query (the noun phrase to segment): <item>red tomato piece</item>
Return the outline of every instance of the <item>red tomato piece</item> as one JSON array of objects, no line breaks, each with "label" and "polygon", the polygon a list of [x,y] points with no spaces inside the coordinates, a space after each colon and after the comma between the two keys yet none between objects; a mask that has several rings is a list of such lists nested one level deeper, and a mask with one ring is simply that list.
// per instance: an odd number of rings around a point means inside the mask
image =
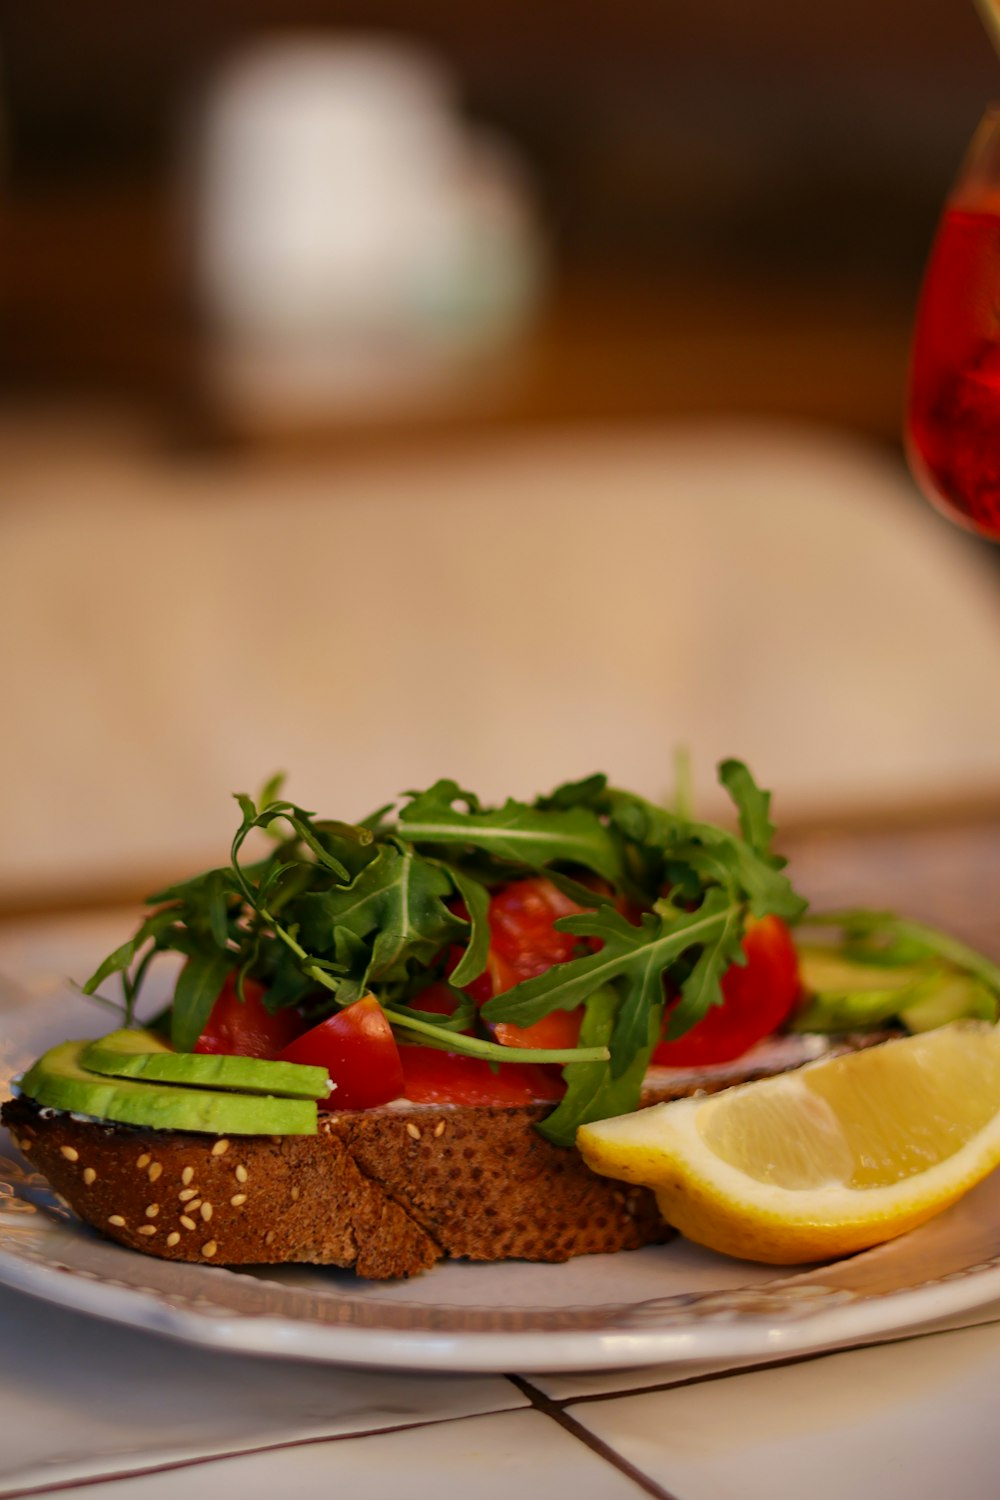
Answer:
[{"label": "red tomato piece", "polygon": [[455,1012],[457,1005],[454,995],[445,983],[432,983],[416,995],[408,1002],[411,1008],[438,1015],[451,1016]]},{"label": "red tomato piece", "polygon": [[470,1106],[514,1106],[556,1101],[563,1096],[564,1085],[559,1077],[543,1067],[531,1064],[503,1063],[495,1072],[486,1061],[418,1046],[404,1045],[399,1048],[404,1080],[403,1096],[416,1103],[447,1103]]},{"label": "red tomato piece", "polygon": [[367,995],[307,1031],[280,1052],[279,1060],[325,1067],[336,1086],[327,1101],[320,1101],[320,1107],[330,1109],[365,1109],[386,1103],[402,1095],[404,1081],[399,1049],[384,1011],[373,996]]},{"label": "red tomato piece", "polygon": [[286,1007],[270,1015],[262,1003],[264,987],[249,978],[244,983],[244,1001],[240,1001],[236,988],[236,974],[231,972],[227,977],[211,1011],[208,1022],[194,1048],[195,1053],[234,1055],[272,1059],[302,1032],[303,1023],[297,1011]]},{"label": "red tomato piece", "polygon": [[[557,918],[584,910],[543,877],[531,877],[500,888],[491,898],[489,912],[491,941],[486,970],[466,991],[479,1004],[573,957],[577,940],[573,935],[557,931],[554,925]],[[498,1043],[523,1048],[567,1048],[577,1046],[583,1008],[570,1012],[554,1012],[528,1028],[508,1022],[496,1023],[492,1029]]]},{"label": "red tomato piece", "polygon": [[554,925],[557,918],[580,912],[583,908],[562,893],[548,880],[542,877],[533,877],[508,884],[493,895],[490,904],[491,957],[495,960],[500,985],[494,983],[494,993],[542,973],[556,964],[569,961],[573,956],[578,939],[571,934],[557,931]]},{"label": "red tomato piece", "polygon": [[653,1064],[684,1067],[704,1065],[736,1059],[757,1042],[774,1032],[791,1013],[800,992],[797,955],[788,927],[777,917],[769,916],[749,924],[742,945],[748,960],[745,966],[732,965],[720,981],[725,1003],[710,1009],[706,1016],[676,1041],[660,1041],[653,1054]]},{"label": "red tomato piece", "polygon": [[495,1038],[500,1044],[518,1048],[558,1049],[573,1048],[578,1045],[583,1012],[583,1008],[579,1007],[571,1012],[563,1011],[554,1011],[530,1026],[524,1027],[508,1022],[494,1023],[493,1030]]}]

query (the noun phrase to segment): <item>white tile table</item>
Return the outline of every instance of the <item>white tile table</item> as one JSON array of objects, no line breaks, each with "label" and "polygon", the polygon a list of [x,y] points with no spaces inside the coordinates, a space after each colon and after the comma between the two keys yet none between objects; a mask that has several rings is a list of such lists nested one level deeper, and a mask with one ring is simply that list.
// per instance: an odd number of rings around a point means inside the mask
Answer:
[{"label": "white tile table", "polygon": [[997,1391],[1000,1386],[1000,1328],[996,1324],[813,1359],[781,1367],[700,1379],[643,1393],[571,1404],[564,1409],[618,1455],[623,1456],[664,1493],[682,1500],[929,1500],[995,1500],[1000,1491],[1000,1424],[997,1420]]},{"label": "white tile table", "polygon": [[1000,1375],[1000,1326],[995,1324],[737,1373],[633,1372],[617,1376],[617,1391],[553,1399],[537,1379],[383,1374],[248,1359],[169,1344],[147,1334],[109,1326],[5,1292],[0,1294],[0,1497],[79,1492],[79,1500],[167,1500],[236,1493],[249,1500],[310,1494],[330,1482],[357,1500],[428,1500],[459,1493],[482,1500],[571,1494],[575,1500],[617,1500],[646,1493],[670,1500],[874,1500],[994,1500],[1000,1489],[1000,1429],[995,1414]]}]

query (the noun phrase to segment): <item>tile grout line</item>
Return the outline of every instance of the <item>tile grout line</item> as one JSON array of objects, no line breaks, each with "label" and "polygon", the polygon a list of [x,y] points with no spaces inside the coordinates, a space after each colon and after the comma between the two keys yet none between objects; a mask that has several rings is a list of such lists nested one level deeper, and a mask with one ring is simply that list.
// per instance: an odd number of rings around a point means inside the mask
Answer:
[{"label": "tile grout line", "polygon": [[604,1441],[591,1432],[565,1409],[563,1405],[549,1397],[522,1377],[510,1374],[505,1377],[529,1399],[532,1408],[551,1419],[565,1431],[630,1480],[640,1489],[655,1500],[679,1500],[679,1498],[656,1483]]},{"label": "tile grout line", "polygon": [[901,1337],[879,1340],[870,1343],[850,1344],[838,1348],[815,1350],[742,1366],[738,1365],[662,1382],[614,1390],[581,1393],[552,1399],[561,1405],[595,1404],[625,1398],[688,1388],[746,1375],[813,1363],[836,1356],[935,1338],[948,1334],[993,1325],[985,1322],[957,1328],[948,1328],[915,1333]]},{"label": "tile grout line", "polygon": [[[938,1337],[948,1333],[966,1330],[944,1328],[864,1345],[849,1345],[842,1349],[822,1350],[744,1366],[713,1371],[679,1380],[615,1391],[583,1393],[560,1398],[549,1397],[524,1377],[508,1374],[503,1377],[526,1397],[529,1407],[547,1416],[657,1500],[680,1500],[677,1496],[661,1487],[576,1420],[565,1408],[570,1405],[591,1404],[680,1389],[747,1374],[812,1362],[839,1354]],[[172,1471],[202,1466],[210,1463],[324,1443],[358,1440],[465,1421],[474,1417],[503,1415],[513,1409],[500,1406],[491,1410],[446,1417],[432,1417],[413,1422],[349,1432],[323,1434],[177,1459],[129,1469],[0,1490],[0,1500],[22,1500]],[[968,1327],[981,1327],[989,1324],[973,1324]]]},{"label": "tile grout line", "polygon": [[425,1428],[455,1424],[481,1417],[500,1416],[517,1410],[526,1411],[529,1407],[512,1408],[498,1407],[491,1410],[396,1424],[350,1432],[322,1434],[176,1459],[114,1471],[8,1489],[0,1487],[0,1500],[22,1500],[81,1489],[104,1483],[111,1484],[123,1480],[134,1479],[246,1457],[327,1443],[352,1441],[414,1431]]}]

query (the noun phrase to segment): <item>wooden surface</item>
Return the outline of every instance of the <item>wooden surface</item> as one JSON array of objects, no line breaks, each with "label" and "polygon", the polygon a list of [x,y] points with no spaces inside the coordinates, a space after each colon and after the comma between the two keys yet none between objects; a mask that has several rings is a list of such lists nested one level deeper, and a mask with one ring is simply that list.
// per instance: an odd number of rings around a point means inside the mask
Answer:
[{"label": "wooden surface", "polygon": [[458,375],[452,387],[414,412],[379,411],[379,420],[338,419],[335,409],[318,420],[258,426],[232,412],[224,418],[206,393],[208,346],[186,287],[180,232],[166,201],[146,189],[89,187],[84,190],[37,191],[12,198],[0,223],[0,401],[25,403],[33,398],[98,396],[152,409],[175,440],[212,447],[239,444],[303,448],[382,449],[388,444],[501,428],[727,413],[799,419],[840,425],[896,444],[900,436],[914,288],[907,279],[895,286],[731,272],[710,274],[687,268],[639,275],[557,270],[536,323],[509,354]]},{"label": "wooden surface", "polygon": [[359,33],[424,49],[449,72],[457,113],[510,145],[526,172],[555,274],[543,315],[515,361],[467,381],[422,421],[390,417],[380,428],[335,421],[266,435],[269,445],[365,445],[434,430],[735,411],[828,421],[896,441],[916,283],[940,204],[996,77],[996,60],[972,3],[850,0],[820,9],[782,0],[746,6],[599,0],[574,9],[485,0],[473,8],[447,0],[246,0],[243,5],[207,7],[189,0],[155,8],[38,0],[6,8],[0,100],[6,146],[0,237],[0,394],[107,393],[151,405],[189,440],[264,442],[252,424],[220,421],[204,398],[202,346],[188,276],[189,231],[180,209],[201,111],[218,69],[243,48],[287,33],[330,43]]},{"label": "wooden surface", "polygon": [[831,910],[848,906],[887,909],[937,926],[983,951],[1000,958],[1000,810],[995,807],[980,817],[872,829],[829,826],[783,839],[793,879],[817,910]]}]

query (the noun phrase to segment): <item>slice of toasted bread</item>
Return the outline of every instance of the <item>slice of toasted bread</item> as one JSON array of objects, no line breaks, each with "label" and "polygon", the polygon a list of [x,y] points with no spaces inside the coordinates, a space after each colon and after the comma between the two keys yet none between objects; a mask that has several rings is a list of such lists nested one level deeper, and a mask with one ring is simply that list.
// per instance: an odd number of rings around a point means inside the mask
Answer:
[{"label": "slice of toasted bread", "polygon": [[3,1116],[18,1146],[78,1215],[104,1234],[134,1249],[169,1258],[225,1264],[304,1262],[349,1267],[365,1278],[405,1277],[425,1269],[442,1257],[563,1261],[577,1254],[633,1248],[670,1236],[650,1192],[626,1188],[590,1173],[576,1153],[550,1145],[533,1129],[546,1108],[387,1108],[328,1117],[316,1136],[222,1138],[85,1121],[20,1099],[4,1105]]}]

